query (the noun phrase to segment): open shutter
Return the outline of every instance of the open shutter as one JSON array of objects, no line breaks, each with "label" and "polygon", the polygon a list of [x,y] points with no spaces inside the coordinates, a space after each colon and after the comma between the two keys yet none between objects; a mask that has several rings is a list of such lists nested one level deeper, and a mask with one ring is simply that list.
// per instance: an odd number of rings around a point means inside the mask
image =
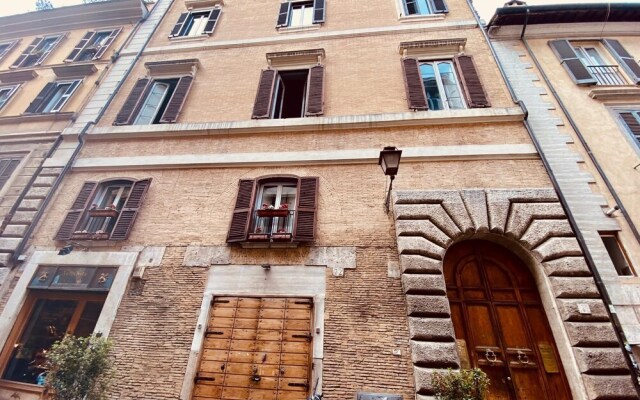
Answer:
[{"label": "open shutter", "polygon": [[40,107],[41,108],[42,104],[52,91],[56,88],[57,84],[54,82],[48,82],[45,86],[41,92],[37,96],[29,105],[25,112],[28,113],[35,113],[39,112]]},{"label": "open shutter", "polygon": [[314,24],[323,23],[325,22],[326,6],[326,0],[314,0],[313,5],[314,9],[313,18],[313,22]]},{"label": "open shutter", "polygon": [[21,160],[17,159],[7,159],[3,160],[0,160],[0,190],[4,186],[9,179],[13,172],[17,167],[20,164]]},{"label": "open shutter", "polygon": [[65,36],[66,35],[59,35],[55,40],[48,48],[46,51],[44,51],[36,62],[36,65],[41,65],[44,61],[49,55],[55,49]]},{"label": "open shutter", "polygon": [[212,10],[209,16],[208,21],[203,32],[206,34],[212,34],[215,29],[221,13],[221,9],[217,8]]},{"label": "open shutter", "polygon": [[87,45],[88,44],[95,33],[95,32],[92,31],[88,31],[78,43],[69,55],[64,61],[67,62],[73,62],[77,58],[80,53]]},{"label": "open shutter", "polygon": [[324,96],[323,92],[324,86],[324,66],[320,65],[315,66],[310,68],[309,73],[307,92],[306,111],[304,116],[317,116],[323,114]]},{"label": "open shutter", "polygon": [[169,37],[174,37],[179,36],[183,26],[186,20],[190,13],[188,12],[183,12],[174,26]]},{"label": "open shutter", "polygon": [[640,146],[640,122],[632,112],[619,112],[619,114],[622,119],[627,126],[632,135],[633,135]]},{"label": "open shutter", "polygon": [[472,56],[460,55],[454,58],[459,77],[465,92],[467,103],[470,108],[483,108],[490,107],[489,101],[480,79],[474,62]]},{"label": "open shutter", "polygon": [[404,80],[408,104],[409,108],[415,110],[427,110],[428,108],[424,86],[423,81],[421,76],[417,59],[411,58],[402,58],[402,63],[404,74]]},{"label": "open shutter", "polygon": [[556,40],[547,42],[549,45],[560,60],[563,66],[577,85],[593,85],[597,84],[597,80],[596,80],[578,57],[573,47],[568,40]]},{"label": "open shutter", "polygon": [[187,96],[192,84],[193,78],[192,76],[184,76],[179,80],[160,120],[161,123],[175,123],[182,108],[186,97]]},{"label": "open shutter", "polygon": [[121,211],[117,221],[111,233],[110,240],[123,240],[127,239],[135,221],[137,215],[146,195],[152,179],[152,178],[136,181],[132,187],[129,195]]},{"label": "open shutter", "polygon": [[271,106],[275,81],[277,75],[277,71],[273,69],[265,69],[267,70],[262,70],[253,109],[252,119],[259,119],[270,118]]},{"label": "open shutter", "polygon": [[290,12],[291,14],[292,3],[288,1],[285,2],[280,4],[280,9],[276,27],[284,27],[288,26],[289,22]]},{"label": "open shutter", "polygon": [[252,206],[254,202],[255,188],[255,180],[239,180],[238,193],[227,238],[228,243],[245,241],[247,237],[251,216]]},{"label": "open shutter", "polygon": [[20,41],[20,39],[16,39],[18,40],[14,40],[4,44],[7,45],[2,49],[0,51],[0,60],[10,52]]},{"label": "open shutter", "polygon": [[142,78],[137,81],[124,104],[117,115],[115,120],[114,125],[125,125],[129,124],[133,114],[144,94],[146,89],[150,82],[150,79],[146,78]]},{"label": "open shutter", "polygon": [[627,51],[618,40],[608,39],[604,39],[605,44],[616,59],[635,84],[640,84],[640,66],[635,60]]},{"label": "open shutter", "polygon": [[81,219],[90,202],[93,198],[98,185],[97,182],[88,181],[84,183],[70,210],[68,212],[54,239],[57,240],[69,240],[71,236],[76,230],[77,226]]},{"label": "open shutter", "polygon": [[445,0],[432,0],[433,12],[436,13],[448,13],[448,8]]},{"label": "open shutter", "polygon": [[122,30],[122,28],[119,28],[112,31],[111,32],[105,41],[102,45],[96,52],[95,56],[94,54],[93,60],[97,60],[101,58],[104,54],[111,44],[120,33]]},{"label": "open shutter", "polygon": [[31,43],[16,60],[10,67],[11,68],[17,68],[21,66],[24,62],[32,53],[37,47],[43,39],[42,37],[36,37]]},{"label": "open shutter", "polygon": [[298,200],[296,212],[295,227],[292,240],[300,242],[307,242],[315,240],[318,189],[319,177],[304,177],[299,179],[298,186]]}]

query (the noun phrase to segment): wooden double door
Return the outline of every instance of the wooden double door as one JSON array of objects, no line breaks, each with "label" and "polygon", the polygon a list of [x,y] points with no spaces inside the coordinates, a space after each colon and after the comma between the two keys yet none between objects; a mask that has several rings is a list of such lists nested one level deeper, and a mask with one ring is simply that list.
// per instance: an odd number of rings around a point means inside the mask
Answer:
[{"label": "wooden double door", "polygon": [[311,390],[311,349],[312,299],[303,298],[215,297],[212,303],[212,308],[205,336],[199,369],[196,377],[192,400],[306,400]]},{"label": "wooden double door", "polygon": [[567,400],[572,399],[559,355],[532,275],[522,261],[505,248],[488,241],[472,240],[453,245],[447,252],[444,264],[444,271],[447,289],[461,362],[463,368],[480,367],[490,378],[489,399],[494,400]]}]

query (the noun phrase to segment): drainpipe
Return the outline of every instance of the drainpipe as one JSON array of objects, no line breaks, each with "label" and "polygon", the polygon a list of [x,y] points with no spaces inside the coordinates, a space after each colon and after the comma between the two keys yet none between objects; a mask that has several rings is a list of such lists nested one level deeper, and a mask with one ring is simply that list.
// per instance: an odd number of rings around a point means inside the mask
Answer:
[{"label": "drainpipe", "polygon": [[[502,77],[514,102],[520,106],[525,114],[524,124],[549,176],[553,186],[573,230],[591,273],[606,305],[606,309],[613,326],[629,371],[636,391],[640,394],[640,384],[636,376],[631,357],[624,347],[626,341],[624,333],[616,314],[610,311],[613,307],[610,296],[598,270],[581,231],[556,178],[551,169],[548,160],[528,121],[528,112],[522,100],[518,99],[490,40],[486,31],[482,26],[471,0],[466,0],[473,13],[476,21],[481,30]],[[584,145],[583,138],[548,79],[544,73],[524,37],[528,21],[529,9],[527,7],[524,26],[520,38],[524,43],[527,50],[538,70],[565,114]],[[612,190],[607,179],[603,176],[609,189]],[[598,167],[598,172],[603,175],[602,170]],[[637,231],[633,228],[637,239]],[[618,203],[622,211],[622,205]],[[592,159],[597,166],[598,164]]]}]

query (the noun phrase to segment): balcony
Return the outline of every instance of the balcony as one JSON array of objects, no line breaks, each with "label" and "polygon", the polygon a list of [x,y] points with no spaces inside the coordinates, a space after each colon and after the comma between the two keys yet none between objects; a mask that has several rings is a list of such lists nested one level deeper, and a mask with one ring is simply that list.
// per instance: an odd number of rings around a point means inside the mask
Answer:
[{"label": "balcony", "polygon": [[628,85],[623,75],[619,71],[619,67],[616,65],[595,65],[593,66],[587,66],[587,68],[592,75],[597,81],[599,85]]},{"label": "balcony", "polygon": [[247,239],[249,242],[270,244],[275,243],[291,243],[293,234],[295,215],[295,210],[289,209],[261,209],[253,212],[251,222],[251,227]]}]

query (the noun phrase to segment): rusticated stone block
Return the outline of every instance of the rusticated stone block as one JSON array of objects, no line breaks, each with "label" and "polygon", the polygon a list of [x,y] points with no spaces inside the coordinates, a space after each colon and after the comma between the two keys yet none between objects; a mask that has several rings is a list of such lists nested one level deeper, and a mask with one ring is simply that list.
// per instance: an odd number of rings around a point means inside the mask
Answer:
[{"label": "rusticated stone block", "polygon": [[586,373],[603,374],[601,373],[613,374],[618,373],[623,374],[628,372],[628,367],[620,348],[575,348],[574,352],[581,372]]},{"label": "rusticated stone block", "polygon": [[414,366],[414,374],[416,393],[423,395],[428,395],[434,393],[432,382],[434,372],[444,373],[447,370],[439,369],[425,368]]},{"label": "rusticated stone block", "polygon": [[3,236],[8,237],[23,237],[27,227],[27,225],[7,225],[3,233]]},{"label": "rusticated stone block", "polygon": [[10,253],[0,253],[0,267],[7,267],[9,264],[12,254]]},{"label": "rusticated stone block", "polygon": [[396,206],[394,209],[397,220],[419,220],[417,219],[429,220],[441,228],[449,237],[454,238],[458,236],[462,233],[458,227],[453,221],[451,217],[440,204],[414,204],[406,205],[402,204]]},{"label": "rusticated stone block", "polygon": [[450,316],[450,308],[448,300],[445,296],[419,295],[407,295],[407,312],[409,316],[434,317],[446,317]]},{"label": "rusticated stone block", "polygon": [[593,279],[589,277],[576,277],[572,278],[566,277],[550,277],[549,279],[557,298],[600,298],[600,295]]},{"label": "rusticated stone block", "polygon": [[20,243],[22,239],[20,238],[0,238],[0,251],[5,252],[12,252],[17,248]]},{"label": "rusticated stone block", "polygon": [[397,238],[398,250],[399,254],[418,254],[437,259],[442,259],[444,255],[445,250],[441,247],[422,237],[407,237],[403,236]]},{"label": "rusticated stone block", "polygon": [[569,256],[580,256],[583,254],[575,237],[552,237],[544,242],[533,250],[534,254],[536,254],[539,260],[543,261]]},{"label": "rusticated stone block", "polygon": [[[557,299],[558,308],[564,321],[583,322],[604,322],[609,321],[609,316],[602,300],[598,299]],[[580,312],[579,307],[580,305],[588,307],[589,313]]]},{"label": "rusticated stone block", "polygon": [[460,193],[473,224],[476,231],[481,232],[485,232],[489,231],[489,224],[487,210],[487,205],[485,192],[482,190],[462,190]]},{"label": "rusticated stone block", "polygon": [[615,347],[619,346],[618,340],[611,324],[607,323],[579,322],[568,322],[564,324],[569,335],[572,346],[577,347]]},{"label": "rusticated stone block", "polygon": [[57,178],[53,176],[38,176],[35,180],[33,185],[35,186],[33,187],[51,187]]},{"label": "rusticated stone block", "polygon": [[419,255],[401,255],[399,256],[402,273],[408,273],[441,274],[443,266],[442,261]]},{"label": "rusticated stone block", "polygon": [[544,262],[543,265],[548,276],[590,276],[592,275],[586,263],[585,259],[581,256],[577,257],[564,257],[550,261]]},{"label": "rusticated stone block", "polygon": [[17,211],[13,216],[11,220],[11,223],[16,224],[30,224],[33,220],[35,216],[36,212],[37,211]]},{"label": "rusticated stone block", "polygon": [[28,192],[25,198],[30,199],[41,199],[45,198],[48,193],[50,189],[49,187],[32,187]]},{"label": "rusticated stone block", "polygon": [[528,249],[534,248],[551,237],[558,236],[566,236],[573,235],[573,232],[567,220],[541,220],[535,219],[531,223],[519,240]]},{"label": "rusticated stone block", "polygon": [[423,318],[409,317],[409,331],[411,339],[428,341],[449,342],[455,342],[455,334],[453,325],[451,319],[447,318]]},{"label": "rusticated stone block", "polygon": [[412,294],[417,294],[446,295],[446,287],[443,275],[417,274],[403,274],[402,277],[403,288],[405,293]]},{"label": "rusticated stone block", "polygon": [[20,204],[18,210],[23,211],[36,211],[40,206],[42,202],[42,199],[24,199]]},{"label": "rusticated stone block", "polygon": [[510,213],[505,233],[510,237],[517,239],[521,237],[529,227],[533,221],[538,219],[561,218],[565,217],[564,211],[559,203],[555,202],[551,203],[512,203]]},{"label": "rusticated stone block", "polygon": [[415,365],[423,367],[442,368],[459,368],[459,361],[456,344],[452,342],[441,342],[419,341],[412,340],[411,343],[412,361]]},{"label": "rusticated stone block", "polygon": [[631,380],[632,379],[630,375],[592,375],[582,374],[583,381],[587,391],[589,399],[594,400],[607,400],[616,399],[614,400],[638,399],[638,395]]},{"label": "rusticated stone block", "polygon": [[452,243],[452,239],[437,226],[432,222],[428,220],[398,220],[396,223],[396,234],[399,236],[420,236],[425,237],[434,243],[444,248],[448,247]]}]

